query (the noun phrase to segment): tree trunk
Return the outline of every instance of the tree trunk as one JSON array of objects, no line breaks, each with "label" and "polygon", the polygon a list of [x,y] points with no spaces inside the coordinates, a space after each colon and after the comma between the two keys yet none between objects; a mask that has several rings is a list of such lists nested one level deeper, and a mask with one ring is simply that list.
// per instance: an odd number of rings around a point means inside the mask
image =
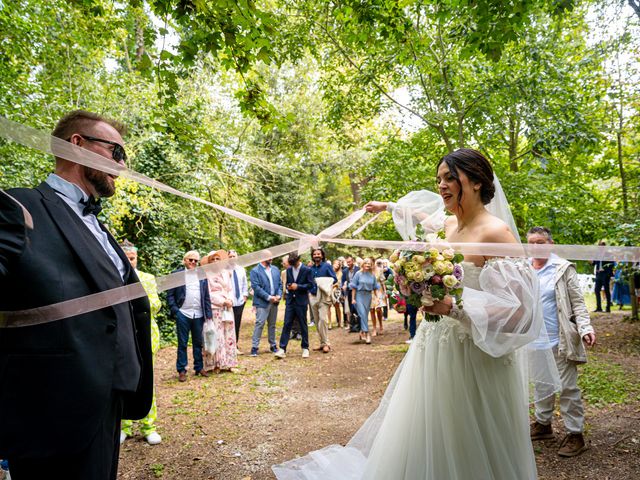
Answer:
[{"label": "tree trunk", "polygon": [[[623,212],[625,220],[629,219],[628,214],[628,195],[626,181],[626,177],[623,160],[622,147],[622,135],[621,130],[622,124],[616,135],[617,139],[617,158],[620,174],[623,205]],[[620,123],[622,123],[622,119],[620,119]]]},{"label": "tree trunk", "polygon": [[358,181],[355,173],[348,173],[349,178],[351,191],[354,205],[359,206],[361,202],[361,192],[362,182]]},{"label": "tree trunk", "polygon": [[136,61],[139,62],[144,54],[145,53],[144,38],[144,22],[146,19],[144,15],[144,11],[140,11],[136,17],[135,26],[136,33],[135,37],[136,47]]},{"label": "tree trunk", "polygon": [[518,150],[518,143],[519,123],[517,117],[514,115],[509,115],[509,163],[511,172],[518,172],[517,154]]},{"label": "tree trunk", "polygon": [[640,1],[638,0],[628,0],[628,4],[630,5],[640,19]]}]

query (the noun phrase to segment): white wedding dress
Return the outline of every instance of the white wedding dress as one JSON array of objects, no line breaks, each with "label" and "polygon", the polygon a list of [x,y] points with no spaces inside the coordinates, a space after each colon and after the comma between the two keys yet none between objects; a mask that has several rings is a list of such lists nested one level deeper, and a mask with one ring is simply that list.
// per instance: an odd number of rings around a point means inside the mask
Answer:
[{"label": "white wedding dress", "polygon": [[[414,341],[391,382],[379,407],[345,447],[334,445],[280,465],[274,466],[273,470],[279,480],[307,479],[356,480],[365,479],[496,480],[533,479],[537,477],[534,455],[529,437],[527,394],[520,350],[514,350],[497,357],[491,356],[476,345],[496,341],[497,335],[518,336],[517,332],[497,332],[500,328],[513,323],[515,316],[520,321],[537,316],[537,308],[525,306],[519,310],[507,299],[510,291],[530,287],[535,291],[535,279],[530,275],[524,262],[501,260],[489,262],[483,269],[465,261],[465,292],[471,293],[465,301],[465,307],[478,314],[475,319],[465,314],[458,320],[447,316],[438,322],[423,321],[418,328]],[[510,278],[511,285],[506,287],[502,280]],[[494,282],[494,288],[486,282]]]},{"label": "white wedding dress", "polygon": [[[528,480],[537,478],[535,460],[529,436],[529,384],[535,384],[535,401],[559,391],[560,382],[552,352],[537,345],[536,338],[546,336],[539,297],[537,276],[527,260],[493,259],[481,267],[464,261],[464,307],[437,322],[422,321],[413,342],[391,381],[379,406],[346,446],[332,445],[272,468],[278,480]],[[417,191],[408,194],[390,207],[396,227],[404,240],[415,240],[418,223],[428,233],[442,229],[445,216],[442,198],[431,191]],[[496,195],[486,210],[507,223],[518,239],[517,229],[498,179],[494,177]]]}]

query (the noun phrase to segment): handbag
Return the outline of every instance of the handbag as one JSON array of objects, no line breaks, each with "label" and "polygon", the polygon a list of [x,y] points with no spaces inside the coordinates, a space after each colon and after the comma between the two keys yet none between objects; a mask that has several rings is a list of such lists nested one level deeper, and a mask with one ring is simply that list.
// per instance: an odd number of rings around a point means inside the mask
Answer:
[{"label": "handbag", "polygon": [[204,348],[205,352],[214,355],[217,349],[217,343],[218,341],[214,324],[212,319],[207,319],[204,323],[203,328]]},{"label": "handbag", "polygon": [[222,312],[222,321],[225,322],[234,322],[234,318],[233,311],[228,308],[224,308]]}]

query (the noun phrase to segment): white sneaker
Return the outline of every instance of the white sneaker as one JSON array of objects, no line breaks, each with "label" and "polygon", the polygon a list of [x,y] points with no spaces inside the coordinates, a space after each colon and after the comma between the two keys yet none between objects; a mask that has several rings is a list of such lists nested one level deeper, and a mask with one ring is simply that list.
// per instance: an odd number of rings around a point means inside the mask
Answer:
[{"label": "white sneaker", "polygon": [[123,444],[126,439],[129,436],[122,430],[121,429],[120,438],[120,444]]},{"label": "white sneaker", "polygon": [[315,323],[312,321],[308,323],[308,326],[311,327],[315,326]]},{"label": "white sneaker", "polygon": [[279,348],[274,354],[275,357],[280,359],[284,359],[286,356],[286,352],[281,348]]},{"label": "white sneaker", "polygon": [[303,349],[302,352],[302,358],[309,358],[309,350],[307,349]]},{"label": "white sneaker", "polygon": [[147,441],[149,445],[156,445],[161,443],[162,439],[160,435],[156,432],[152,432],[146,436],[145,435],[145,440]]},{"label": "white sneaker", "polygon": [[412,343],[412,339],[407,340],[405,342],[406,344],[410,344]]}]

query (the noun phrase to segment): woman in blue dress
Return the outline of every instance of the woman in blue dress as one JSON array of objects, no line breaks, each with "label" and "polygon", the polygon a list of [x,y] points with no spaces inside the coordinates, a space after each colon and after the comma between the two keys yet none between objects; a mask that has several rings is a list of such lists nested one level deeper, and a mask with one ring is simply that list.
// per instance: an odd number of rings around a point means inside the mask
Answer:
[{"label": "woman in blue dress", "polygon": [[612,302],[619,305],[619,308],[621,311],[624,305],[630,305],[631,302],[629,285],[625,278],[624,279],[622,268],[623,264],[619,262],[616,267],[614,278],[614,283],[612,295]]},{"label": "woman in blue dress", "polygon": [[360,339],[365,341],[368,344],[372,343],[368,327],[368,318],[372,300],[372,290],[380,290],[380,286],[372,271],[373,263],[372,258],[365,258],[362,263],[361,269],[356,273],[350,284],[352,291],[352,303],[355,307],[359,317],[361,326]]}]

